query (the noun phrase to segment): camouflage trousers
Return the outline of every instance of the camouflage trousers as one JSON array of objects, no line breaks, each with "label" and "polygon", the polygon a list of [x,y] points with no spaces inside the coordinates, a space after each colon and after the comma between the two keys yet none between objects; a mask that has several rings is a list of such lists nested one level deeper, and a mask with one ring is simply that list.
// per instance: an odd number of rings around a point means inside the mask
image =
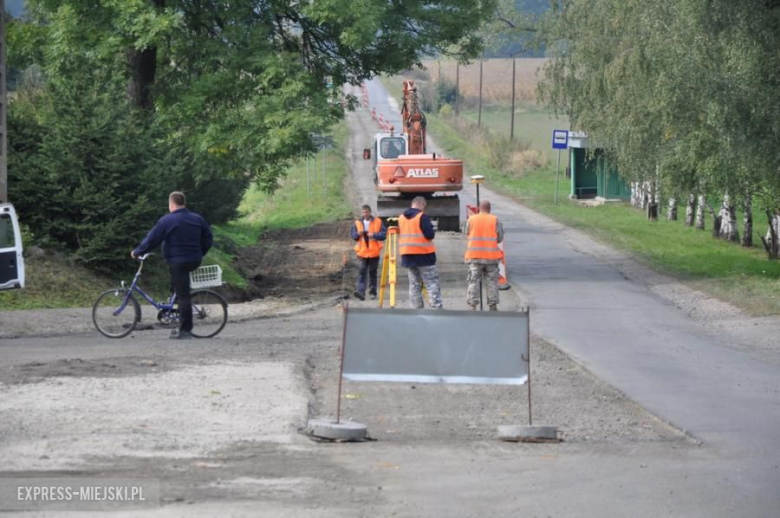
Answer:
[{"label": "camouflage trousers", "polygon": [[409,293],[410,307],[416,309],[423,308],[422,287],[424,286],[428,293],[430,307],[436,309],[442,308],[442,302],[440,288],[439,278],[435,264],[430,266],[418,266],[408,267]]},{"label": "camouflage trousers", "polygon": [[474,307],[479,305],[480,297],[480,280],[484,278],[488,305],[497,305],[499,301],[499,292],[498,288],[499,282],[499,264],[497,262],[484,264],[472,263],[468,263],[469,269],[467,279],[468,286],[467,295],[467,305]]}]

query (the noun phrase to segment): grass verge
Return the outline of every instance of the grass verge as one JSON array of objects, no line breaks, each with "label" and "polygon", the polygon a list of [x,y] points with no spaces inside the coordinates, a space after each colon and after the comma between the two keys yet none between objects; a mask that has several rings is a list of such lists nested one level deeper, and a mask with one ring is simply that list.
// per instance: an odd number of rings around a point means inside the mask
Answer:
[{"label": "grass verge", "polygon": [[41,252],[25,258],[26,286],[23,290],[4,291],[0,293],[0,311],[30,309],[74,307],[90,307],[101,292],[118,285],[110,279],[93,272],[68,260],[64,255],[52,253]]}]

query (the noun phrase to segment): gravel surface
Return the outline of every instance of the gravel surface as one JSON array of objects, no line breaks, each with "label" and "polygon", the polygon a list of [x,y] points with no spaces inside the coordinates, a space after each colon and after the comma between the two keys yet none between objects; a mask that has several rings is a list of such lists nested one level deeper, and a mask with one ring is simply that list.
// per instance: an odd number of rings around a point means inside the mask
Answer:
[{"label": "gravel surface", "polygon": [[[110,468],[114,457],[133,456],[143,458],[198,458],[242,440],[289,443],[295,424],[302,422],[307,414],[307,401],[301,375],[295,375],[296,367],[289,363],[257,363],[247,364],[217,363],[131,377],[49,377],[37,383],[3,386],[0,390],[0,414],[3,418],[0,453],[5,471],[74,469],[90,464],[89,459],[103,459]],[[262,416],[262,419],[246,419],[247,415]]]}]

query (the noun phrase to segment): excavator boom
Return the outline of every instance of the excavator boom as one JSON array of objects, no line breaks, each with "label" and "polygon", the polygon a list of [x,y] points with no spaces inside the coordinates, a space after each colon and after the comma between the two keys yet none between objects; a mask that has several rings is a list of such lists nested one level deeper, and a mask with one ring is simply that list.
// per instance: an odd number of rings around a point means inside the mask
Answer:
[{"label": "excavator boom", "polygon": [[409,155],[426,154],[426,120],[424,114],[420,111],[416,88],[413,81],[404,81],[403,86],[403,104],[401,114],[404,133],[408,135],[409,143]]}]

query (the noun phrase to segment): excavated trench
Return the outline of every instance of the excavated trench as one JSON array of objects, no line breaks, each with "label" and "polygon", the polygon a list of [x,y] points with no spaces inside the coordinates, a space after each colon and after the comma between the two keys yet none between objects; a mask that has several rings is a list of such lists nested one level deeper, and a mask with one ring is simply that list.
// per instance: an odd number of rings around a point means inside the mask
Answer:
[{"label": "excavated trench", "polygon": [[352,222],[347,220],[320,224],[304,228],[269,231],[262,236],[257,245],[237,250],[235,264],[239,270],[251,282],[247,289],[226,288],[223,292],[231,302],[243,302],[260,298],[283,298],[288,302],[305,303],[348,294],[357,268],[352,260],[353,256],[350,229]]}]

